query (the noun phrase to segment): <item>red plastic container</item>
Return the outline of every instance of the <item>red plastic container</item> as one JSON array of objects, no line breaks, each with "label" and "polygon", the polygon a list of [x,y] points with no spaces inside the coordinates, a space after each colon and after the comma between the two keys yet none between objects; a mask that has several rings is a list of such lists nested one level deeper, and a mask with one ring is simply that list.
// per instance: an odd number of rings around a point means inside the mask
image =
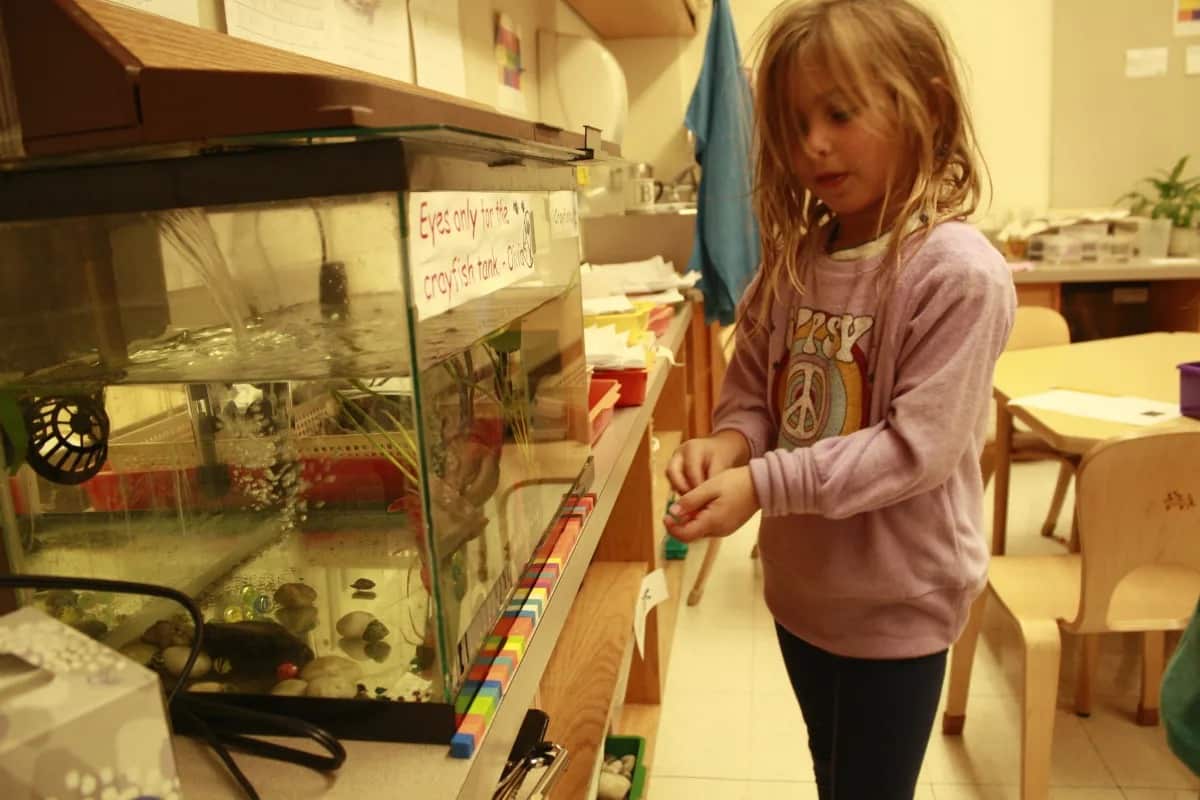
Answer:
[{"label": "red plastic container", "polygon": [[1193,418],[1200,419],[1200,362],[1191,362],[1178,365],[1180,376],[1180,406],[1182,414]]},{"label": "red plastic container", "polygon": [[620,387],[618,381],[593,378],[590,382],[589,389],[589,421],[591,425],[591,444],[595,443],[611,421],[620,396]]},{"label": "red plastic container", "polygon": [[[169,470],[151,470],[118,474],[105,470],[83,485],[95,510],[103,511],[167,509],[181,502],[186,507],[214,505],[225,508],[250,507],[254,500],[247,490],[264,482],[263,470],[232,467],[230,471],[230,487],[219,497],[209,497],[201,483],[196,468],[188,468],[179,473]],[[407,479],[385,458],[363,457],[321,462],[305,459],[301,462],[301,476],[307,485],[302,496],[311,505],[385,506],[406,493]]]},{"label": "red plastic container", "polygon": [[657,306],[650,312],[647,328],[654,333],[656,337],[662,337],[666,332],[675,314],[675,310],[673,306]]},{"label": "red plastic container", "polygon": [[644,368],[635,368],[622,370],[598,370],[592,374],[594,379],[617,381],[620,387],[620,396],[616,404],[618,408],[642,405],[645,400],[648,377],[648,370]]}]

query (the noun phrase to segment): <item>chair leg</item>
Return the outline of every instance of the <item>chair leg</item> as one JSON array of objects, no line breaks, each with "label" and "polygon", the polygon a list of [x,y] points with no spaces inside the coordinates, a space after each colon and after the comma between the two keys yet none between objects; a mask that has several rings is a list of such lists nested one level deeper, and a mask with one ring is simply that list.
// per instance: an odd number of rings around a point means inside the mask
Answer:
[{"label": "chair leg", "polygon": [[1022,725],[1021,800],[1047,800],[1049,792],[1052,746],[1056,712],[1058,680],[1061,663],[1061,639],[1057,623],[1049,620],[1021,623],[1025,652]]},{"label": "chair leg", "polygon": [[1143,662],[1141,695],[1137,715],[1137,724],[1145,726],[1156,726],[1159,721],[1159,695],[1164,667],[1165,643],[1165,633],[1161,631],[1147,631],[1142,634],[1142,656]]},{"label": "chair leg", "polygon": [[971,675],[977,643],[982,626],[987,600],[987,589],[972,603],[967,624],[962,634],[951,650],[951,659],[946,708],[943,715],[942,730],[944,735],[961,735],[965,725],[965,714]]},{"label": "chair leg", "polygon": [[1070,461],[1065,459],[1060,462],[1059,474],[1050,507],[1041,531],[1043,537],[1052,537],[1064,505],[1066,494],[1075,471],[1075,465]]},{"label": "chair leg", "polygon": [[721,538],[710,538],[707,544],[703,561],[695,582],[688,596],[687,603],[690,607],[699,603],[703,595],[706,583],[714,565],[721,546]]},{"label": "chair leg", "polygon": [[996,465],[996,457],[995,444],[989,441],[984,447],[981,453],[980,460],[982,483],[985,490],[995,471]]},{"label": "chair leg", "polygon": [[1081,637],[1081,649],[1076,688],[1075,709],[1076,714],[1081,717],[1090,717],[1093,706],[1093,688],[1098,660],[1100,639],[1098,634],[1086,634]]}]

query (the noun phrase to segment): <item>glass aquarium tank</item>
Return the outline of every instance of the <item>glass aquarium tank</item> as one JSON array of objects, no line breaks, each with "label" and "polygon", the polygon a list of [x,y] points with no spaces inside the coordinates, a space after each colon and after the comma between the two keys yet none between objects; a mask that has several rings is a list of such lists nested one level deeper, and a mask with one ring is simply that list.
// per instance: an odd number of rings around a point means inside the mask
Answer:
[{"label": "glass aquarium tank", "polygon": [[[564,152],[510,146],[501,140],[412,132],[354,140],[289,140],[7,172],[0,190],[0,425],[3,435],[0,489],[1,568],[13,572],[122,579],[170,586],[194,596],[206,616],[202,655],[188,680],[188,691],[218,693],[229,702],[305,717],[351,737],[446,742],[453,731],[455,696],[530,558],[573,494],[586,490],[589,433],[573,167]],[[178,608],[156,599],[61,591],[17,593],[0,600],[34,605],[160,672],[168,685],[175,681],[194,632]]]}]

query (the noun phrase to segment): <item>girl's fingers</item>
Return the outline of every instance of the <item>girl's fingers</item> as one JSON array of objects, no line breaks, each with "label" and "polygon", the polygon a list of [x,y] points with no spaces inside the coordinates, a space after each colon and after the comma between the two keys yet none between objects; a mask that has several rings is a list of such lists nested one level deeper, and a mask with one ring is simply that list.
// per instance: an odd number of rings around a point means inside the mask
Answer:
[{"label": "girl's fingers", "polygon": [[669,529],[672,536],[682,542],[689,543],[711,535],[714,529],[711,511],[706,509],[690,517],[685,521],[669,525]]},{"label": "girl's fingers", "polygon": [[693,448],[691,453],[685,457],[685,469],[686,477],[689,483],[687,489],[691,490],[701,485],[705,481],[704,468],[704,463],[705,459]]},{"label": "girl's fingers", "polygon": [[690,491],[680,496],[672,506],[670,510],[674,517],[679,518],[694,515],[702,510],[712,501],[718,497],[716,481],[708,481],[700,484]]},{"label": "girl's fingers", "polygon": [[676,451],[669,461],[666,472],[668,480],[673,490],[679,494],[686,494],[692,487],[684,473],[684,459],[680,451]]}]

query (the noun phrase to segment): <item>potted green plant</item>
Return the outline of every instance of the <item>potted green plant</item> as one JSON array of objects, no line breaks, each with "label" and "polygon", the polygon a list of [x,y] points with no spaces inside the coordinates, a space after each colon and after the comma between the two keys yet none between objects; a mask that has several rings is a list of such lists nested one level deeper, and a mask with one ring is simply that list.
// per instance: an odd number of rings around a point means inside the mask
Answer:
[{"label": "potted green plant", "polygon": [[1128,202],[1134,215],[1146,215],[1155,220],[1169,220],[1172,226],[1168,253],[1173,256],[1186,256],[1200,254],[1200,231],[1195,227],[1200,218],[1200,177],[1183,178],[1189,157],[1183,156],[1170,171],[1160,170],[1156,176],[1144,178],[1142,182],[1150,184],[1154,190],[1154,194],[1134,190],[1120,197],[1117,203]]}]

